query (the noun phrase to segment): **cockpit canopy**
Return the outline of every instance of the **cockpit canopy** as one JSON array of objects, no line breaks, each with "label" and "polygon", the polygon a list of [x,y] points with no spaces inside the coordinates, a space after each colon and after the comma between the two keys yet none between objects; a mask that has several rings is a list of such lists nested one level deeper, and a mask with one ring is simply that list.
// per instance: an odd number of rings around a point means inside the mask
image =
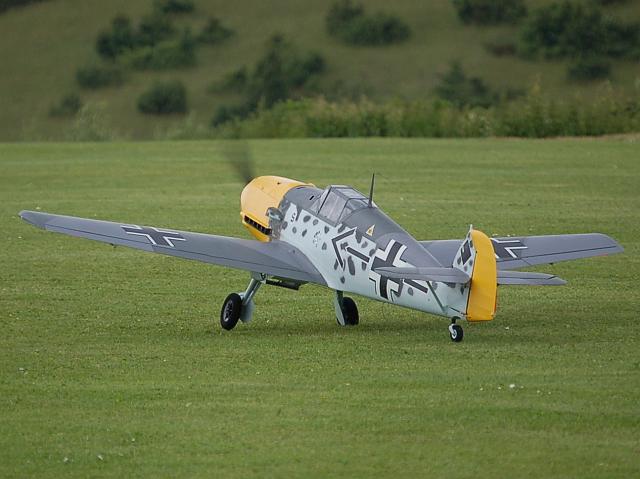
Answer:
[{"label": "cockpit canopy", "polygon": [[341,222],[354,212],[368,206],[368,197],[348,186],[336,185],[331,185],[326,188],[322,194],[311,207],[313,211],[330,222],[336,224]]}]

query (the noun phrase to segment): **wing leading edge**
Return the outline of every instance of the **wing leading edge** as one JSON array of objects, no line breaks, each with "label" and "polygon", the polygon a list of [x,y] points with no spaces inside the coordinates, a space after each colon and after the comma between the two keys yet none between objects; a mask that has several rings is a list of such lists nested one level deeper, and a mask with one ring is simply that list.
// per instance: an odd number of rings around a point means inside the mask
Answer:
[{"label": "wing leading edge", "polygon": [[[623,249],[617,242],[607,235],[596,233],[578,234],[491,238],[496,258],[498,270],[511,270],[541,264],[546,264],[583,258],[621,253]],[[463,240],[435,240],[433,241],[421,241],[420,244],[443,264],[451,264]]]},{"label": "wing leading edge", "polygon": [[20,218],[35,226],[46,230],[117,245],[244,270],[297,281],[327,285],[322,276],[306,257],[297,248],[280,241],[262,242],[237,238],[142,226],[29,211],[21,211]]}]

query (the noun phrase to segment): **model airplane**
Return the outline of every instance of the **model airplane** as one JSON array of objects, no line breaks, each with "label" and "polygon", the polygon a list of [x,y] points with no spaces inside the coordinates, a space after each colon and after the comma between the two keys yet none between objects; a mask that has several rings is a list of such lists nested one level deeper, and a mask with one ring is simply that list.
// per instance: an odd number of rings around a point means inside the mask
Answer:
[{"label": "model airplane", "polygon": [[312,283],[328,287],[336,292],[334,302],[337,321],[342,326],[359,324],[357,304],[345,292],[449,318],[449,332],[452,340],[457,342],[463,339],[463,331],[457,321],[463,319],[471,322],[492,320],[496,313],[497,285],[560,285],[566,282],[551,274],[513,271],[527,266],[622,252],[622,246],[604,234],[570,234],[564,235],[492,238],[471,227],[463,240],[417,241],[373,203],[373,179],[368,197],[349,186],[334,185],[321,189],[311,184],[276,176],[262,176],[254,179],[245,186],[241,196],[241,221],[257,240],[251,240],[80,218],[24,210],[19,215],[32,225],[54,232],[245,270],[252,275],[246,291],[227,295],[220,313],[220,325],[227,330],[233,329],[239,321],[250,322],[254,309],[254,295],[263,284],[298,290],[301,285]]}]

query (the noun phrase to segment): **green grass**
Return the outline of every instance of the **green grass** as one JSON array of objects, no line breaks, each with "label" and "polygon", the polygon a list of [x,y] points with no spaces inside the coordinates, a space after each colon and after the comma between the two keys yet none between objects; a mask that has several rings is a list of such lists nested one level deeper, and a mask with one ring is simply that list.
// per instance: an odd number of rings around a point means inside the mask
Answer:
[{"label": "green grass", "polygon": [[259,292],[254,322],[224,333],[216,322],[223,297],[246,286],[248,274],[39,231],[18,219],[17,211],[30,209],[246,237],[238,218],[240,185],[214,142],[75,144],[0,144],[0,224],[3,242],[0,258],[0,477],[306,477],[310,476],[543,477],[636,477],[639,473],[640,326],[637,319],[640,260],[638,139],[596,140],[320,140],[251,142],[258,174],[278,174],[324,184],[347,183],[366,191],[370,172],[377,172],[376,203],[419,239],[462,237],[470,223],[489,234],[547,234],[598,231],[612,235],[627,249],[624,254],[541,267],[570,281],[562,288],[500,288],[498,318],[487,324],[466,324],[464,343],[451,344],[444,319],[359,298],[361,325],[340,329],[333,318],[331,291],[310,285],[296,292],[267,287]]},{"label": "green grass", "polygon": [[[517,27],[486,27],[464,26],[458,19],[450,0],[433,0],[428,2],[368,0],[365,7],[370,11],[382,10],[396,14],[408,22],[413,32],[408,42],[383,48],[347,46],[328,36],[325,30],[324,17],[334,0],[301,1],[291,0],[246,0],[239,2],[195,1],[197,12],[177,21],[201,28],[207,15],[215,15],[238,33],[228,41],[218,46],[199,48],[197,68],[164,72],[130,72],[123,87],[80,92],[85,103],[104,104],[104,116],[119,136],[136,139],[160,136],[183,121],[183,117],[156,118],[143,115],[136,110],[136,98],[156,80],[181,79],[187,85],[193,120],[207,126],[217,106],[232,101],[228,96],[207,94],[209,85],[243,65],[252,66],[263,53],[265,42],[275,32],[282,32],[303,50],[315,49],[327,59],[328,70],[322,81],[325,90],[332,90],[337,81],[346,86],[346,90],[364,93],[376,99],[394,98],[421,99],[429,96],[452,60],[460,60],[468,74],[482,77],[493,88],[527,88],[539,80],[545,93],[558,99],[580,93],[587,100],[598,94],[601,84],[571,84],[566,79],[567,62],[553,61],[532,62],[512,57],[497,58],[486,52],[484,44],[496,39],[517,39]],[[47,117],[48,109],[65,94],[76,90],[75,69],[98,59],[93,47],[97,33],[107,27],[119,11],[137,20],[150,11],[152,0],[83,0],[52,0],[11,10],[0,16],[0,64],[4,73],[0,77],[0,140],[66,139],[74,120]],[[632,61],[613,61],[612,84],[629,94],[637,94],[638,68]],[[636,0],[607,8],[609,12],[628,21],[640,20]],[[531,0],[526,3],[533,9],[553,0]]]}]

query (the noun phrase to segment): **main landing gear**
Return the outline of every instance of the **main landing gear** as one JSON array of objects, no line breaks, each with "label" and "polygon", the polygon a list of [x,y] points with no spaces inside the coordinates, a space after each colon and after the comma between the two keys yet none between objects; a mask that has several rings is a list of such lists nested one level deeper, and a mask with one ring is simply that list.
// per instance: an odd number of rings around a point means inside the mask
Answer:
[{"label": "main landing gear", "polygon": [[455,323],[457,318],[452,318],[451,323],[449,326],[449,331],[451,340],[455,342],[461,342],[463,339],[463,330],[461,326]]},{"label": "main landing gear", "polygon": [[342,291],[336,291],[336,295],[334,301],[336,315],[336,319],[339,325],[344,326],[356,326],[359,322],[359,315],[356,303],[352,298],[344,296]]},{"label": "main landing gear", "polygon": [[252,278],[245,292],[239,293],[232,293],[228,295],[223,304],[220,315],[220,323],[223,329],[230,330],[234,328],[239,320],[246,323],[251,320],[255,306],[253,298],[259,287],[266,282],[266,276],[261,274],[252,275]]}]

